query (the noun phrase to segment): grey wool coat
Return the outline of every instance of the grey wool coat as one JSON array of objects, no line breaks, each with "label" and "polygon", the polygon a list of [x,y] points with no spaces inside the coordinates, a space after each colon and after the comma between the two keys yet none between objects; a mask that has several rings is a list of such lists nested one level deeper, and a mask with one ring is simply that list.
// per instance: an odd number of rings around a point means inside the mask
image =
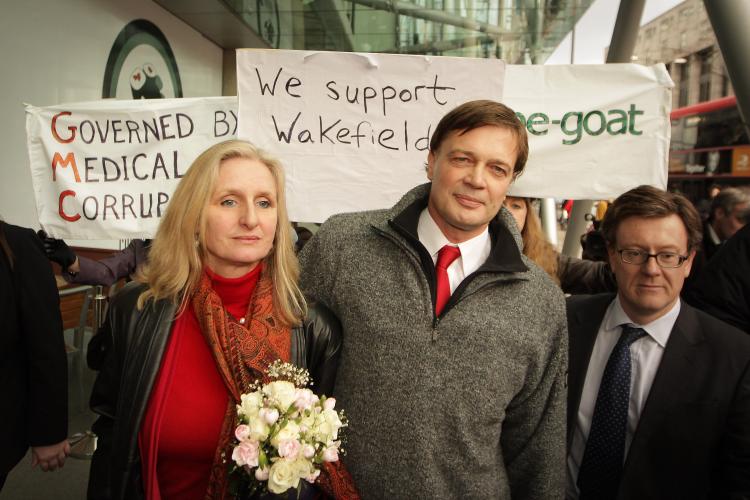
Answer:
[{"label": "grey wool coat", "polygon": [[492,248],[489,259],[458,286],[439,318],[434,315],[435,280],[432,260],[417,238],[417,220],[428,199],[430,183],[409,191],[392,209],[334,216],[325,223],[302,251],[302,287],[310,297],[329,307],[343,323],[343,347],[334,395],[350,419],[344,460],[364,498],[411,499],[487,498],[554,499],[564,498],[567,338],[564,296],[543,271],[520,254],[520,236],[505,208],[490,225]]}]

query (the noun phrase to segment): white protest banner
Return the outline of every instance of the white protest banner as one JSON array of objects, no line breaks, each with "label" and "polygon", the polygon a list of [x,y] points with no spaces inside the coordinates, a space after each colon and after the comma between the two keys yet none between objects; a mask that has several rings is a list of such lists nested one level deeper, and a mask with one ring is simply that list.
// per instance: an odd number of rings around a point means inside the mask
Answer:
[{"label": "white protest banner", "polygon": [[504,64],[499,60],[424,56],[244,49],[237,52],[237,71],[240,112],[238,136],[247,139],[281,159],[286,169],[289,213],[292,220],[321,222],[334,213],[388,207],[399,199],[408,188],[427,181],[424,168],[431,134],[441,117],[462,102],[475,99],[502,100]]},{"label": "white protest banner", "polygon": [[152,237],[177,184],[195,158],[210,145],[236,137],[236,97],[211,97],[205,98],[135,100],[128,101],[109,100],[44,107],[26,106],[27,144],[40,224],[51,235],[58,238],[93,239],[124,239]]},{"label": "white protest banner", "polygon": [[516,196],[551,197],[578,199],[611,199],[631,188],[645,183],[665,189],[667,184],[670,131],[671,89],[673,85],[664,65],[646,66],[634,64],[607,64],[599,65],[524,66],[507,65],[503,102],[515,110],[526,126],[529,137],[530,154],[526,170],[510,189]]},{"label": "white protest banner", "polygon": [[672,82],[663,65],[647,66],[628,64],[546,66],[522,65],[498,66],[498,61],[434,57],[321,52],[241,50],[236,54],[240,105],[238,133],[279,157],[287,169],[290,213],[293,219],[320,222],[333,213],[388,207],[410,188],[427,180],[423,169],[430,133],[443,114],[462,102],[483,98],[503,101],[517,112],[529,131],[530,155],[526,171],[512,186],[512,193],[521,196],[601,199],[614,197],[641,183],[666,188]]}]

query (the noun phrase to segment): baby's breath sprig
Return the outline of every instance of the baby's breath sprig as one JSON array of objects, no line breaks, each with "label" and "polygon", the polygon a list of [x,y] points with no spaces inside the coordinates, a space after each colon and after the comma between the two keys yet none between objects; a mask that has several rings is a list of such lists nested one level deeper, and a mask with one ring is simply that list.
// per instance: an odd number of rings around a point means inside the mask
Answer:
[{"label": "baby's breath sprig", "polygon": [[291,382],[297,387],[307,387],[310,383],[310,377],[309,373],[306,369],[298,367],[292,364],[277,360],[269,365],[267,373],[270,378],[284,380]]}]

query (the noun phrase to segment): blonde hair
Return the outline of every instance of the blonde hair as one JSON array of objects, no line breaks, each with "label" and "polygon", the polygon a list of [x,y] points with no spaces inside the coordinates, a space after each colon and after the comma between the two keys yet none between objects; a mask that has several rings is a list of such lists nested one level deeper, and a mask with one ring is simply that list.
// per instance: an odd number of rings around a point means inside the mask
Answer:
[{"label": "blonde hair", "polygon": [[264,259],[264,273],[269,273],[273,283],[273,301],[279,317],[289,325],[298,325],[307,312],[305,300],[298,285],[299,273],[299,264],[294,251],[285,198],[285,185],[283,168],[280,162],[246,141],[230,140],[214,145],[198,156],[180,182],[172,196],[165,214],[162,219],[150,249],[148,261],[141,269],[136,279],[149,286],[139,297],[137,305],[141,310],[148,301],[166,299],[184,308],[191,294],[199,284],[203,270],[206,244],[205,239],[206,218],[205,211],[213,193],[222,161],[234,158],[244,158],[261,162],[268,168],[274,179],[277,193],[277,222],[273,248]]},{"label": "blonde hair", "polygon": [[560,281],[558,275],[558,258],[557,253],[552,244],[548,242],[541,228],[541,223],[531,202],[531,198],[519,198],[523,200],[526,206],[526,215],[524,227],[521,233],[524,246],[523,254],[533,261],[540,267],[559,285]]}]

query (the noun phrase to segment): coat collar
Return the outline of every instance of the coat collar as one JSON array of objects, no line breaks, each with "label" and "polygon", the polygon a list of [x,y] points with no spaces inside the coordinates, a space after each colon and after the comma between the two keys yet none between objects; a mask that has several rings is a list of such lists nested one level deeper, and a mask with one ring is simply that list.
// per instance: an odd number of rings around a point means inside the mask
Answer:
[{"label": "coat collar", "polygon": [[590,359],[593,348],[601,322],[609,305],[617,295],[610,293],[589,296],[575,296],[568,299],[569,361],[568,384],[568,407],[567,411],[568,433],[568,445],[572,436],[572,431],[575,427],[575,420]]},{"label": "coat collar", "polygon": [[[521,259],[522,240],[511,214],[503,207],[496,217],[490,222],[489,231],[491,242],[490,254],[486,262],[477,270],[484,272],[527,272],[528,268]],[[427,183],[416,187],[405,194],[402,198],[389,212],[387,218],[387,224],[408,239],[412,245],[418,241],[417,228],[419,217],[427,204],[432,183]]]},{"label": "coat collar", "polygon": [[701,377],[706,374],[701,370],[696,370],[696,366],[709,366],[710,362],[699,360],[706,351],[700,348],[706,339],[700,328],[701,323],[695,309],[683,302],[681,306],[681,310],[667,344],[639,420],[623,470],[623,484],[626,484],[628,471],[633,467],[637,468],[638,457],[647,452],[653,434],[663,428],[663,416],[674,406],[686,401],[690,401],[695,397],[694,390],[696,383],[693,377]]}]

